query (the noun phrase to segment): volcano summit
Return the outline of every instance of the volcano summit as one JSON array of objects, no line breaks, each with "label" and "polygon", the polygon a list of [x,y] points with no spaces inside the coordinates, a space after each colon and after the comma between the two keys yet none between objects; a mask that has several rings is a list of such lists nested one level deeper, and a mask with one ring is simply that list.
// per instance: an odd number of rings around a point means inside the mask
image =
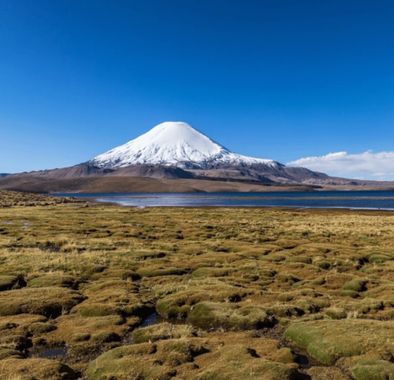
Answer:
[{"label": "volcano summit", "polygon": [[125,144],[115,148],[94,158],[90,163],[101,168],[118,168],[133,165],[159,165],[174,166],[186,168],[205,168],[217,165],[264,164],[276,166],[276,162],[272,160],[253,158],[234,153],[209,138],[195,129],[185,122],[163,122],[137,138]]}]

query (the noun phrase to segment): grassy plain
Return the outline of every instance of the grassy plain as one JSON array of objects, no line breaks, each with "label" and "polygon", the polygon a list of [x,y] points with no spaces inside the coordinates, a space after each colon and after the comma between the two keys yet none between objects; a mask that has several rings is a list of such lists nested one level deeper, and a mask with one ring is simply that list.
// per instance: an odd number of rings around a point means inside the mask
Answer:
[{"label": "grassy plain", "polygon": [[0,379],[90,379],[94,380],[155,379],[237,380],[242,379],[334,379],[379,380],[394,379],[394,213],[330,210],[295,210],[231,208],[161,208],[141,209],[59,200],[35,195],[0,192]]}]

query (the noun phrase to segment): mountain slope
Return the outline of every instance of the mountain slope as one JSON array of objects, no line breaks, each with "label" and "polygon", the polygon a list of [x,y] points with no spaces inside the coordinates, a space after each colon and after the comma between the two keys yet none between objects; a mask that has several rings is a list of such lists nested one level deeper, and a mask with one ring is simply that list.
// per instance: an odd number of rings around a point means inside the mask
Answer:
[{"label": "mountain slope", "polygon": [[99,155],[89,162],[90,164],[99,168],[108,168],[112,169],[124,167],[132,165],[170,165],[189,168],[206,168],[220,164],[266,164],[271,166],[275,166],[276,162],[272,160],[254,158],[240,155],[230,151],[221,145],[215,142],[186,123],[182,122],[165,122],[156,126],[146,133],[125,144]]}]

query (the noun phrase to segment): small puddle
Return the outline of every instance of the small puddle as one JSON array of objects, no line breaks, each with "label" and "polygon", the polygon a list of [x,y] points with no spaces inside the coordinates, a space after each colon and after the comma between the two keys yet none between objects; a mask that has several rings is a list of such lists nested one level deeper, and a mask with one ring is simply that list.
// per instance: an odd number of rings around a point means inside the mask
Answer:
[{"label": "small puddle", "polygon": [[[153,311],[144,318],[142,320],[141,324],[136,327],[137,328],[142,328],[151,326],[159,323],[160,321],[160,316],[155,312],[157,311]],[[132,344],[134,343],[132,337],[131,332],[124,337],[123,343],[128,344]]]},{"label": "small puddle", "polygon": [[158,314],[154,311],[145,318],[143,320],[139,327],[147,327],[158,323],[158,318],[159,318]]},{"label": "small puddle", "polygon": [[300,353],[294,352],[294,361],[303,369],[307,369],[311,367],[311,364],[309,358],[305,355]]},{"label": "small puddle", "polygon": [[323,365],[318,363],[304,351],[296,347],[287,340],[285,339],[281,339],[280,342],[281,347],[285,347],[290,349],[293,355],[295,364],[298,364],[299,368],[301,371],[306,370],[316,365]]},{"label": "small puddle", "polygon": [[58,346],[46,347],[46,346],[34,348],[32,352],[31,351],[31,356],[36,357],[51,359],[62,359],[66,357],[68,350],[67,346],[63,345],[64,346]]}]

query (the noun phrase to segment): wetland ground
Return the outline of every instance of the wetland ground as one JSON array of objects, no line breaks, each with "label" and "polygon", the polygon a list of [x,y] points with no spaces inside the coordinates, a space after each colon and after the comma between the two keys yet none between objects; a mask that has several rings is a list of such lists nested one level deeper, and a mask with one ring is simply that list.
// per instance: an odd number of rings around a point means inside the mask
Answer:
[{"label": "wetland ground", "polygon": [[374,211],[262,209],[230,208],[152,208],[140,209],[10,192],[0,192],[0,379],[85,379],[94,380],[153,379],[238,380],[321,379],[394,380],[394,213]]}]

